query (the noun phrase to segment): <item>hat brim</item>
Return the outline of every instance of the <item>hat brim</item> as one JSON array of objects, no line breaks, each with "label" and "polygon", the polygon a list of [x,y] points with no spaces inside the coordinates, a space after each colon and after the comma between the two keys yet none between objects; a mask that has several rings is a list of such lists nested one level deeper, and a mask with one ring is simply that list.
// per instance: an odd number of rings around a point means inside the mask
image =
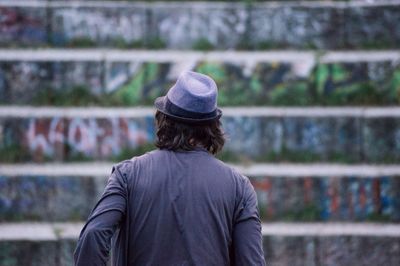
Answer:
[{"label": "hat brim", "polygon": [[218,109],[217,107],[216,114],[216,115],[212,117],[199,119],[195,118],[190,118],[178,116],[170,113],[166,108],[166,104],[167,98],[166,96],[156,98],[154,105],[158,111],[177,121],[181,122],[192,123],[199,123],[208,122],[219,119],[222,115],[222,110]]}]

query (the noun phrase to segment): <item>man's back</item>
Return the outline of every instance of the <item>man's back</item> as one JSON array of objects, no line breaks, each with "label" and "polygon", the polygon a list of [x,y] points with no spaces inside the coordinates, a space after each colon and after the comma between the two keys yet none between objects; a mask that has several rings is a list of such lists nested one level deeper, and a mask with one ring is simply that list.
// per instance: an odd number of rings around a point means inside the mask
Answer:
[{"label": "man's back", "polygon": [[243,177],[202,149],[192,151],[176,152],[165,150],[157,150],[133,160],[130,173],[128,177],[128,188],[131,194],[128,203],[130,219],[130,261],[132,265],[161,265],[183,265],[187,264],[206,265],[226,265],[230,263],[229,248],[232,243],[232,233],[235,220],[240,213],[239,205],[243,200],[243,193],[254,193],[249,185],[247,178]]},{"label": "man's back", "polygon": [[114,239],[112,265],[265,265],[261,241],[261,227],[257,209],[256,195],[248,179],[218,160],[204,149],[199,148],[192,151],[180,151],[156,150],[116,165],[101,199],[92,212],[81,234],[75,256],[76,265],[100,265],[108,259],[109,240],[118,226],[119,229]]}]

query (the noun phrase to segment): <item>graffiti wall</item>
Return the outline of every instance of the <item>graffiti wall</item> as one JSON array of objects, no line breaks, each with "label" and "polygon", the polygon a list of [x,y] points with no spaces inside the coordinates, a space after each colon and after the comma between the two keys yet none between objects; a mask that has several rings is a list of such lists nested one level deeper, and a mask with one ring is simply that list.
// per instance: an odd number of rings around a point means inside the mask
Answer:
[{"label": "graffiti wall", "polygon": [[30,45],[34,46],[45,45],[49,43],[48,37],[49,33],[47,14],[47,10],[44,8],[36,7],[8,7],[0,5],[0,46],[25,46]]},{"label": "graffiti wall", "polygon": [[[395,47],[398,45],[392,42],[400,37],[400,31],[394,28],[379,32],[376,30],[395,18],[399,19],[399,6],[384,6],[356,7],[356,6],[344,8],[332,5],[334,6],[295,6],[288,8],[285,6],[278,6],[271,8],[258,8],[251,11],[251,24],[252,36],[256,42],[263,40],[269,45],[277,47],[299,47],[311,49],[320,48],[326,48],[330,49],[341,48],[370,48]],[[383,19],[371,20],[372,17],[379,17]],[[391,32],[395,33],[391,37]]]},{"label": "graffiti wall", "polygon": [[2,135],[3,159],[13,160],[10,156],[15,153],[20,156],[14,160],[32,160],[37,162],[44,161],[53,161],[72,160],[76,161],[110,159],[123,155],[128,151],[132,151],[149,143],[154,139],[154,123],[151,117],[135,119],[121,118],[100,119],[88,118],[89,119],[78,118],[69,119],[56,117],[49,119],[40,119],[32,118],[16,120],[7,120],[2,122]]},{"label": "graffiti wall", "polygon": [[[285,236],[264,236],[263,243],[267,265],[279,265],[283,266],[302,265],[360,265],[364,266],[369,265],[386,265],[395,266],[400,258],[398,250],[400,245],[397,237],[379,237],[369,236],[365,237],[355,236],[301,236],[297,237]],[[8,265],[29,265],[32,261],[39,262],[41,266],[51,266],[56,265],[65,266],[73,264],[73,253],[76,247],[76,239],[64,239],[61,237],[55,241],[0,241],[0,259]]]},{"label": "graffiti wall", "polygon": [[[338,176],[316,177],[250,177],[257,193],[261,218],[266,222],[277,221],[363,221],[396,222],[400,221],[400,182],[398,176],[358,177],[342,177]],[[63,176],[57,177],[35,176],[1,176],[0,181],[0,221],[34,220],[39,221],[82,221],[86,219],[91,209],[103,191],[106,181],[106,177],[79,177]]]},{"label": "graffiti wall", "polygon": [[310,105],[381,105],[396,104],[400,102],[400,62],[384,60],[375,62],[301,64],[301,57],[298,62],[289,63],[281,62],[261,62],[253,60],[246,62],[221,62],[197,60],[189,61],[174,61],[163,63],[136,61],[131,62],[109,61],[40,62],[30,61],[13,61],[0,63],[0,102],[4,104],[65,105],[108,105],[119,106],[152,105],[155,98],[165,94],[176,80],[182,70],[192,70],[207,74],[216,80],[219,90],[219,105],[293,105],[297,106]]},{"label": "graffiti wall", "polygon": [[73,256],[74,248],[76,245],[76,241],[67,240],[61,241],[61,243],[54,241],[21,241],[0,241],[0,260],[6,265],[29,265],[34,261],[43,266],[59,265],[65,266],[73,264]]},{"label": "graffiti wall", "polygon": [[72,100],[68,92],[74,89],[84,91],[75,97],[84,97],[85,93],[95,95],[101,93],[103,89],[102,65],[95,62],[31,62],[27,62],[4,62],[0,63],[0,93],[1,91],[0,99],[3,103],[14,104],[49,104],[61,104]]},{"label": "graffiti wall", "polygon": [[400,32],[393,21],[400,21],[400,6],[391,4],[372,5],[362,4],[354,5],[341,3],[326,5],[320,3],[283,5],[267,3],[177,3],[173,4],[157,3],[121,3],[114,5],[91,5],[84,3],[71,5],[66,1],[52,5],[51,1],[46,5],[19,7],[6,6],[1,8],[0,19],[1,44],[32,45],[85,46],[117,46],[126,48],[143,46],[154,47],[155,40],[161,46],[175,49],[198,47],[200,43],[205,42],[212,47],[219,49],[240,48],[255,49],[285,48],[326,49],[349,48],[399,48]]},{"label": "graffiti wall", "polygon": [[372,263],[376,265],[396,265],[399,259],[398,250],[400,246],[398,239],[394,237],[350,236],[301,236],[295,237],[270,236],[264,237],[263,242],[267,265],[280,265],[284,266],[299,265],[361,265],[366,266]]},{"label": "graffiti wall", "polygon": [[146,9],[141,7],[129,8],[120,8],[116,7],[100,8],[91,7],[89,8],[54,8],[51,20],[52,25],[54,26],[52,30],[53,34],[52,43],[59,46],[70,45],[75,45],[79,46],[84,45],[86,39],[87,45],[100,46],[109,44],[122,45],[143,40],[147,38],[147,24]]},{"label": "graffiti wall", "polygon": [[[327,117],[323,118],[303,117],[261,117],[227,116],[222,119],[223,128],[226,133],[227,142],[223,152],[219,155],[222,160],[234,162],[266,162],[287,161],[296,162],[385,163],[398,163],[400,159],[400,124],[398,118],[381,118]],[[20,161],[33,161],[37,162],[48,161],[116,160],[126,159],[154,148],[153,144],[155,133],[153,116],[144,117],[138,118],[64,118],[60,117],[48,118],[8,118],[0,121],[0,133],[1,161],[5,162]]]},{"label": "graffiti wall", "polygon": [[387,176],[368,178],[347,177],[343,178],[327,176],[323,178],[308,177],[302,178],[260,177],[253,177],[252,182],[257,192],[260,211],[262,216],[265,221],[281,220],[293,220],[300,221],[323,220],[337,221],[342,220],[361,221],[365,220],[380,221],[400,221],[400,201],[398,200],[400,191],[400,182],[397,177],[389,177]]},{"label": "graffiti wall", "polygon": [[25,220],[36,221],[81,221],[86,219],[104,188],[105,184],[105,179],[75,177],[67,176],[61,176],[56,178],[43,176],[28,176],[10,177],[0,176],[0,222],[11,221],[21,221]]}]

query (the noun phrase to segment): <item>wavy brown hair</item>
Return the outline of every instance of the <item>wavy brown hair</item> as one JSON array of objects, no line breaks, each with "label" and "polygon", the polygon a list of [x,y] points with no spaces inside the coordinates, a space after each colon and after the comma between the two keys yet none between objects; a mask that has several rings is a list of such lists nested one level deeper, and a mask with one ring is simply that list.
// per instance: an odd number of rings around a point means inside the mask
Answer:
[{"label": "wavy brown hair", "polygon": [[155,146],[161,149],[176,150],[182,150],[189,151],[194,149],[198,146],[202,146],[209,152],[212,154],[216,154],[221,151],[225,143],[225,139],[219,119],[208,122],[204,122],[200,124],[189,124],[174,120],[159,111],[157,111],[155,115],[156,129],[156,137]]}]

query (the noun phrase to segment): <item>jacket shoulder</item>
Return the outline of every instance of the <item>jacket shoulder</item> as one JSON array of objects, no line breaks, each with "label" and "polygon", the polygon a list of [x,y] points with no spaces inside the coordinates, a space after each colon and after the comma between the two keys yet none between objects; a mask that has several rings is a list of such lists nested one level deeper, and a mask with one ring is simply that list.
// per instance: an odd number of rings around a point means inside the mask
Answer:
[{"label": "jacket shoulder", "polygon": [[113,172],[115,168],[122,172],[128,172],[134,170],[134,167],[136,167],[155,157],[159,156],[159,150],[152,150],[141,155],[132,157],[132,158],[118,162],[113,167]]},{"label": "jacket shoulder", "polygon": [[244,175],[240,173],[240,170],[232,165],[220,160],[221,159],[215,158],[215,160],[220,166],[220,167],[224,168],[229,171],[233,174],[242,178],[246,179],[247,177]]}]

